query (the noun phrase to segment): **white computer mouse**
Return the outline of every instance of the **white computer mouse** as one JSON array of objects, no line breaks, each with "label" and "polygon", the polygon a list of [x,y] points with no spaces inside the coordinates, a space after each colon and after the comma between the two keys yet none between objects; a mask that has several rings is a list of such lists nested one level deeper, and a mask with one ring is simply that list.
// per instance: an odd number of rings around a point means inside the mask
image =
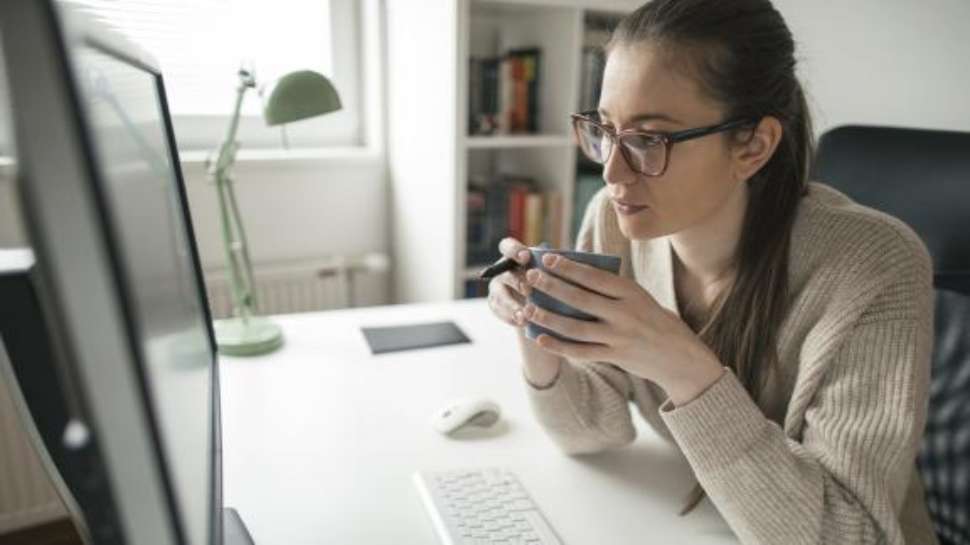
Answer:
[{"label": "white computer mouse", "polygon": [[464,398],[453,400],[432,416],[432,428],[441,433],[447,435],[472,426],[485,428],[494,425],[499,419],[501,415],[501,410],[498,404],[488,398]]}]

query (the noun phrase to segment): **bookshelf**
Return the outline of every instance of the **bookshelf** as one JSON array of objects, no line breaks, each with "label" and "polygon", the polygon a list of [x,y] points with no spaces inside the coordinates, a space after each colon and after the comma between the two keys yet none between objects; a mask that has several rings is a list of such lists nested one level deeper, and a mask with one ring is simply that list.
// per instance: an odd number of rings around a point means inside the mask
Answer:
[{"label": "bookshelf", "polygon": [[[529,233],[557,247],[573,248],[578,207],[582,208],[593,190],[602,186],[599,167],[583,161],[573,141],[569,114],[591,106],[591,75],[599,69],[584,48],[605,39],[608,29],[624,14],[638,7],[641,2],[588,0],[428,0],[420,15],[409,13],[401,0],[388,3],[389,170],[392,196],[392,244],[396,270],[394,292],[396,302],[444,300],[484,295],[486,287],[472,280],[485,264],[498,257],[496,245],[488,246],[479,228],[476,188],[492,191],[508,178],[529,181],[535,193],[543,194],[539,223],[532,223]],[[420,166],[404,154],[413,147],[408,140],[407,105],[399,100],[403,93],[418,93],[411,70],[437,62],[453,63],[454,72],[431,76],[445,87],[435,89],[437,110],[429,121],[454,139],[436,143],[438,161],[434,179],[419,176]],[[537,51],[537,80],[529,89],[503,87],[501,79],[511,80],[516,66],[496,68],[500,80],[490,97],[480,95],[489,75],[478,68],[482,60],[501,59],[523,51]],[[475,134],[479,129],[495,127],[472,113],[507,108],[514,110],[526,95],[531,127],[509,122],[492,134]],[[422,214],[430,209],[429,203],[417,204],[402,193],[415,190],[420,182],[429,191],[441,190],[436,199],[441,215],[434,219]],[[419,248],[421,239],[435,241],[434,262],[443,264],[430,276],[420,274],[421,254],[432,255],[421,247],[415,255],[406,248]],[[435,18],[442,23],[435,32],[407,33],[408,27]],[[494,219],[487,234],[498,238],[509,220]],[[407,56],[406,49],[424,57],[425,64]],[[527,63],[517,74],[530,74]]]}]

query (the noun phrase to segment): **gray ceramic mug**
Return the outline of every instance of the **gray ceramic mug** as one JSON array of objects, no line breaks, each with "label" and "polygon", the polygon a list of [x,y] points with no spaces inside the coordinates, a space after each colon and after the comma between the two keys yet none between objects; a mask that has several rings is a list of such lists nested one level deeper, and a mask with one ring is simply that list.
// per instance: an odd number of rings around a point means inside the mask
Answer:
[{"label": "gray ceramic mug", "polygon": [[[618,256],[576,251],[551,249],[540,247],[530,247],[531,259],[526,269],[537,268],[551,275],[555,276],[554,272],[550,271],[542,264],[542,256],[549,253],[560,255],[568,259],[589,265],[615,274],[619,273],[622,258]],[[538,289],[533,288],[526,299],[538,308],[585,321],[599,321],[596,317],[591,315],[554,298]],[[549,334],[557,339],[574,342],[582,342],[565,336],[529,321],[526,325],[526,336],[533,340],[543,333]],[[562,280],[584,289],[588,289],[568,280]]]}]

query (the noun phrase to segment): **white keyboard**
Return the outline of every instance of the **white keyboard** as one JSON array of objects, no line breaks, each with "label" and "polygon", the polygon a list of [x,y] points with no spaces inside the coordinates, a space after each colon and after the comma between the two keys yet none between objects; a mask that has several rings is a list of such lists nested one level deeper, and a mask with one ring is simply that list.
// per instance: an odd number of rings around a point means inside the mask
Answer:
[{"label": "white keyboard", "polygon": [[441,541],[446,545],[563,545],[514,474],[510,470],[499,468],[474,468],[465,470],[418,472],[414,474],[414,479]]}]

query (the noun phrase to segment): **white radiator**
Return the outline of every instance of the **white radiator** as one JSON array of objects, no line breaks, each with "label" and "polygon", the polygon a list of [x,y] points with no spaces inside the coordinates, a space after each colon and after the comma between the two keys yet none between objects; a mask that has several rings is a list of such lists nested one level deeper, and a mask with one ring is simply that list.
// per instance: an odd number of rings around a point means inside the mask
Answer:
[{"label": "white radiator", "polygon": [[[278,314],[324,310],[381,304],[386,304],[386,293],[388,262],[385,254],[368,254],[361,256],[335,256],[317,259],[260,264],[253,270],[257,308],[260,314]],[[224,318],[232,315],[231,285],[228,272],[223,269],[205,271],[206,290],[214,319]]]}]

